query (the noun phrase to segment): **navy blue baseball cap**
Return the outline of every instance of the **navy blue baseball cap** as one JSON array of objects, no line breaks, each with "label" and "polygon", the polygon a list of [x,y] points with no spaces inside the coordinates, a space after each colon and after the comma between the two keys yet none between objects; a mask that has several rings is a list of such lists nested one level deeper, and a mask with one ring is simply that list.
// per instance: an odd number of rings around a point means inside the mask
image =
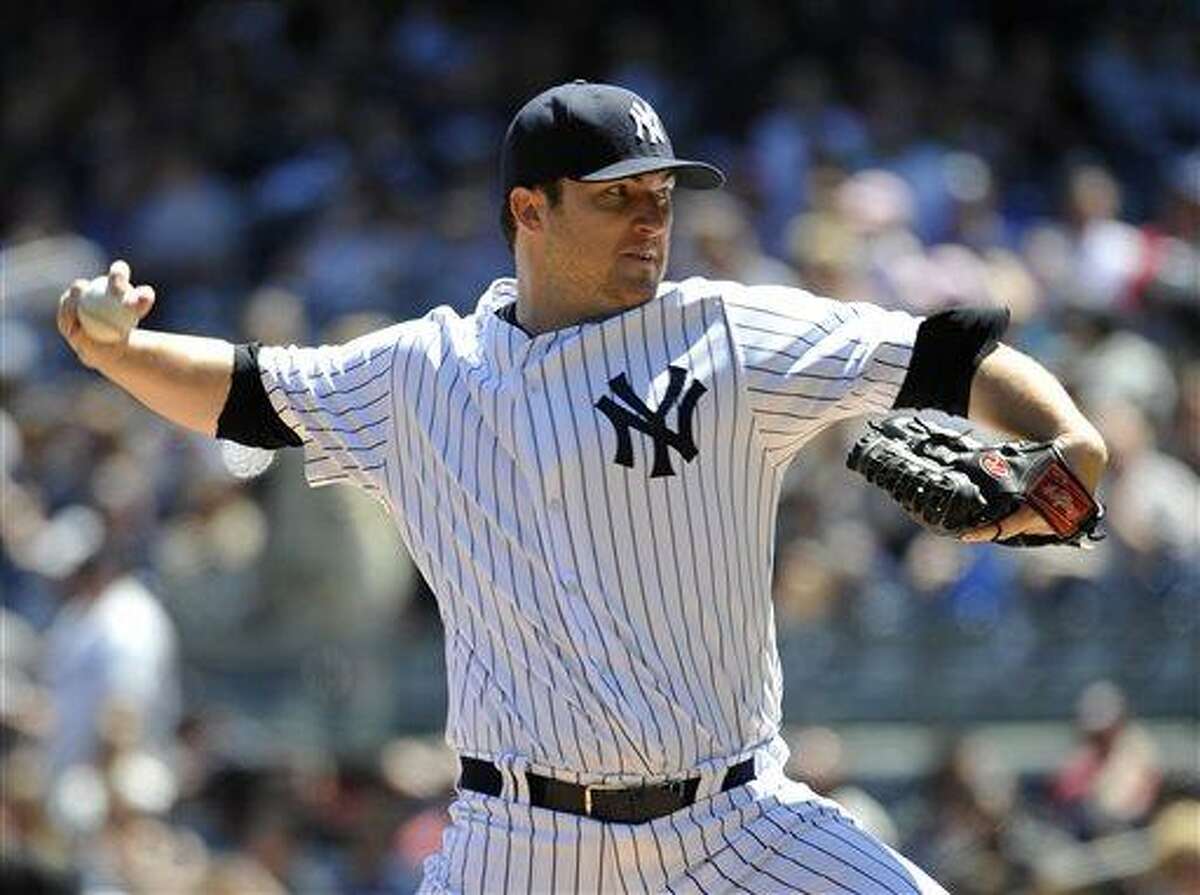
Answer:
[{"label": "navy blue baseball cap", "polygon": [[653,107],[635,93],[616,86],[579,80],[548,89],[528,102],[513,119],[507,131],[502,149],[502,182],[505,196],[516,186],[528,187],[562,178],[586,181],[605,181],[668,169],[675,173],[677,186],[695,189],[709,189],[721,186],[725,179],[721,170],[710,164],[676,158],[668,135]]}]

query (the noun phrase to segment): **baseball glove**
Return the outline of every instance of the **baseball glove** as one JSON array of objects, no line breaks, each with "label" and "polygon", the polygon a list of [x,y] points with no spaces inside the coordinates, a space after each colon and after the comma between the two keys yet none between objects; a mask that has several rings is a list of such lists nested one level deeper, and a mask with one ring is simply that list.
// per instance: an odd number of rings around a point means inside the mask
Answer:
[{"label": "baseball glove", "polygon": [[1019,534],[997,542],[1009,546],[1028,547],[1059,543],[1081,546],[1084,539],[1099,540],[1104,536],[1096,529],[1105,512],[1066,464],[1059,448],[1052,443],[1009,442],[985,445],[966,431],[950,428],[913,414],[896,414],[870,424],[847,456],[847,466],[892,496],[916,522],[938,535],[957,536],[971,529],[998,522],[1026,503],[1044,518],[1055,534]]}]

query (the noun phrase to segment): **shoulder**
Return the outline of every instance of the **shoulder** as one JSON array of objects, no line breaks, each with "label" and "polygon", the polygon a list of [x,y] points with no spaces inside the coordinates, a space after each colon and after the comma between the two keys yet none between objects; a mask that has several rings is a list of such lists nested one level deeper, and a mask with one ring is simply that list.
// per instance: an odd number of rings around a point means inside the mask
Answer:
[{"label": "shoulder", "polygon": [[693,276],[680,281],[663,281],[659,288],[659,297],[677,296],[680,301],[687,303],[702,301],[722,301],[728,297],[736,295],[746,288],[743,284],[725,280],[714,280],[699,276]]},{"label": "shoulder", "polygon": [[724,319],[726,315],[724,308],[727,302],[734,300],[746,288],[743,284],[732,281],[710,279],[696,275],[680,281],[663,281],[659,287],[656,301],[665,308],[674,308],[677,312],[687,316],[698,312],[709,319]]},{"label": "shoulder", "polygon": [[320,361],[321,365],[332,364],[335,369],[342,364],[360,364],[397,351],[424,350],[461,324],[461,320],[451,307],[443,306],[432,310],[422,317],[379,328],[355,336],[339,343],[325,343],[309,346],[264,346],[259,352],[259,367],[290,366],[294,364]]},{"label": "shoulder", "polygon": [[713,280],[694,276],[675,285],[683,302],[708,302],[717,307],[730,328],[736,332],[759,331],[783,334],[799,328],[806,329],[813,327],[824,329],[843,322],[856,312],[844,303],[821,297],[797,287],[782,285],[751,285],[729,280]]},{"label": "shoulder", "polygon": [[715,280],[697,276],[677,282],[664,282],[661,292],[670,291],[677,292],[683,302],[707,301],[716,302],[731,310],[749,310],[776,311],[789,309],[793,311],[801,308],[822,309],[833,300],[823,298],[798,287],[786,285],[750,285],[730,280]]}]

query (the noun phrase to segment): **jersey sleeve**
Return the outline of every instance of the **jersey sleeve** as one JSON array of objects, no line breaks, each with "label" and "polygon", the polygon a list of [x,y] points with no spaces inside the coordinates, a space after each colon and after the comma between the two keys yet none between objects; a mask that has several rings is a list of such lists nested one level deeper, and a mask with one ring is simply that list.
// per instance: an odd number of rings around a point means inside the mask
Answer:
[{"label": "jersey sleeve", "polygon": [[921,318],[899,311],[889,311],[869,303],[836,301],[784,286],[737,287],[727,292],[723,302],[733,345],[740,364],[748,399],[759,429],[769,445],[781,441],[798,448],[806,435],[813,435],[833,421],[869,412],[891,411],[908,371]]},{"label": "jersey sleeve", "polygon": [[341,345],[311,348],[287,347],[263,347],[258,354],[259,372],[268,398],[282,421],[301,438],[305,454],[305,474],[309,485],[316,487],[339,482],[350,482],[381,497],[386,493],[387,465],[395,443],[394,376],[403,323],[358,338]]}]

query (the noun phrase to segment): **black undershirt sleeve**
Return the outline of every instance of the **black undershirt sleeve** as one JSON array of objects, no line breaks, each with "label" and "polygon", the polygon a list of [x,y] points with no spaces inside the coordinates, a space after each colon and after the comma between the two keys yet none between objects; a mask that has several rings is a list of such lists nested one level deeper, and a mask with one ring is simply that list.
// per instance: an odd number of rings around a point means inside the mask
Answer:
[{"label": "black undershirt sleeve", "polygon": [[217,437],[254,447],[273,449],[289,446],[300,446],[303,440],[282,421],[268,398],[260,377],[257,356],[260,347],[258,343],[235,345],[234,366],[230,390],[217,424]]},{"label": "black undershirt sleeve", "polygon": [[979,364],[995,348],[1009,323],[1010,315],[1008,308],[955,308],[930,315],[919,326],[908,371],[893,405],[894,408],[935,408],[957,416],[967,417],[972,380]]}]

